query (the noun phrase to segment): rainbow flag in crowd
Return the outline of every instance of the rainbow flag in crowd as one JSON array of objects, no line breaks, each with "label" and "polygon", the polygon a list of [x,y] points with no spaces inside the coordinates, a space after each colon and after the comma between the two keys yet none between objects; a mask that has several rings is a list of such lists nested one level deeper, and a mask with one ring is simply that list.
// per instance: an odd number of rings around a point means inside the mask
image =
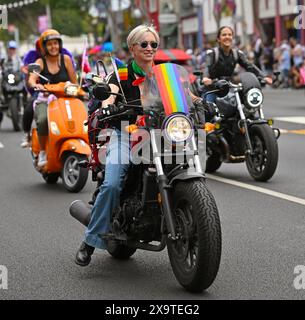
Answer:
[{"label": "rainbow flag in crowd", "polygon": [[127,67],[120,59],[116,58],[113,59],[111,56],[111,59],[118,81],[123,81],[128,79],[128,71]]},{"label": "rainbow flag in crowd", "polygon": [[183,89],[178,70],[177,69],[177,65],[169,63],[154,66],[153,71],[157,80],[160,93],[164,107],[165,112],[167,116],[173,113],[181,112],[182,113],[188,113],[188,106],[186,97]]}]

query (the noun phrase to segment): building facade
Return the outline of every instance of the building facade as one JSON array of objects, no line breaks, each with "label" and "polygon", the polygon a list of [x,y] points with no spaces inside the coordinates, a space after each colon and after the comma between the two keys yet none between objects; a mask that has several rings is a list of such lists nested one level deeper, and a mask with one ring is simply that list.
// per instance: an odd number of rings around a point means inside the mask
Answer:
[{"label": "building facade", "polygon": [[[303,44],[305,44],[305,28],[298,30],[295,26],[295,22],[299,13],[296,6],[305,5],[305,0],[198,0],[135,0],[137,4],[141,5],[145,8],[149,22],[155,25],[160,34],[162,48],[179,47],[185,49],[191,48],[196,49],[198,45],[210,42],[212,45],[215,41],[218,28],[223,25],[229,25],[234,29],[238,40],[243,44],[250,42],[256,35],[260,35],[269,43],[275,40],[278,46],[282,41],[291,37],[295,37]],[[224,5],[219,12],[219,4],[221,1]]]}]

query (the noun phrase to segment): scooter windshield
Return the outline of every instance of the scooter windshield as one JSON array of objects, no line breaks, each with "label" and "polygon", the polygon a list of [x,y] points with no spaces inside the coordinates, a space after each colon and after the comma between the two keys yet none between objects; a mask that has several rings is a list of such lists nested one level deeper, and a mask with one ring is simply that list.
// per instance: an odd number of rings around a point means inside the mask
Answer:
[{"label": "scooter windshield", "polygon": [[167,116],[173,113],[181,113],[188,114],[190,106],[193,104],[189,93],[190,89],[189,75],[186,69],[179,65],[170,63],[156,65],[152,69],[152,75],[145,78],[143,93],[141,97],[142,105],[144,109],[155,109],[155,111],[161,112],[164,110],[166,116]]}]

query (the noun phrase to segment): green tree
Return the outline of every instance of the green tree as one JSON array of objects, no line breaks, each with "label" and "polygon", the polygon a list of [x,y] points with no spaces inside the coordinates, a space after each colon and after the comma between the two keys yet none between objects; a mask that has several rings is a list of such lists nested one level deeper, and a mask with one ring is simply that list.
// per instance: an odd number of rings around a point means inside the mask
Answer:
[{"label": "green tree", "polygon": [[[49,5],[51,10],[52,27],[64,34],[70,36],[78,36],[85,33],[92,32],[93,28],[88,12],[90,1],[86,0],[38,0],[40,1],[21,7],[23,8],[14,8],[8,9],[8,23],[14,25],[20,29],[20,39],[23,40],[27,39],[31,34],[38,35],[38,16],[46,14],[46,5]],[[0,38],[6,40],[7,40],[13,36],[8,34],[7,30],[0,30]],[[1,0],[1,4],[5,4],[19,2],[15,0]]]}]

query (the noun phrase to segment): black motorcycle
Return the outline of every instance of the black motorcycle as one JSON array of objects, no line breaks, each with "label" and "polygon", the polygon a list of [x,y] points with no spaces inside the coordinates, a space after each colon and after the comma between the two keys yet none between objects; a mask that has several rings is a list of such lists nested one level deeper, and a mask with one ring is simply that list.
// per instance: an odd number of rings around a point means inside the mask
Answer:
[{"label": "black motorcycle", "polygon": [[3,95],[3,100],[0,105],[0,111],[2,112],[4,111],[9,118],[11,118],[14,130],[19,132],[22,128],[22,118],[24,107],[24,102],[26,98],[26,92],[23,77],[21,72],[17,72],[8,67],[3,71],[2,76],[2,80],[1,87]]},{"label": "black motorcycle", "polygon": [[245,72],[239,75],[239,83],[237,84],[224,80],[216,81],[212,86],[211,90],[205,94],[215,91],[216,96],[220,86],[228,86],[229,90],[228,94],[223,97],[217,97],[216,101],[216,105],[218,109],[216,116],[208,120],[214,124],[208,129],[207,138],[207,153],[206,172],[212,173],[219,169],[222,163],[238,163],[245,162],[249,173],[256,181],[267,181],[273,176],[276,170],[278,162],[278,145],[277,140],[280,136],[280,132],[278,128],[273,128],[273,121],[265,119],[263,111],[263,95],[260,81],[253,73]]},{"label": "black motorcycle", "polygon": [[[130,134],[132,161],[125,182],[125,186],[121,196],[119,208],[113,213],[111,221],[111,233],[100,236],[108,242],[108,252],[116,259],[128,259],[139,249],[157,252],[164,250],[166,246],[173,271],[180,284],[190,292],[202,292],[212,284],[218,272],[221,255],[221,226],[217,207],[213,196],[207,187],[198,148],[198,141],[206,136],[204,130],[202,135],[195,129],[199,122],[197,112],[191,101],[188,91],[189,85],[188,74],[183,67],[172,64],[164,64],[153,67],[155,76],[147,80],[143,86],[152,93],[147,95],[140,108],[129,104],[121,104],[117,114],[105,118],[99,109],[93,112],[88,121],[90,139],[92,150],[92,159],[87,165],[92,171],[98,187],[102,184],[104,177],[104,163],[101,159],[105,153],[107,140],[106,125],[113,119],[132,114],[137,110],[140,115],[135,125],[126,128]],[[97,187],[90,204],[80,201],[73,202],[70,207],[71,215],[85,225],[89,223],[91,210],[99,190]],[[103,84],[98,84],[92,91],[99,100],[105,100],[109,96],[110,88]],[[173,101],[169,106],[168,92],[173,93],[170,83],[176,83],[180,89],[175,91],[175,97],[181,99]],[[170,81],[160,81],[160,68],[170,70],[166,76]],[[177,111],[173,108],[177,101],[184,104],[184,110]]]}]

